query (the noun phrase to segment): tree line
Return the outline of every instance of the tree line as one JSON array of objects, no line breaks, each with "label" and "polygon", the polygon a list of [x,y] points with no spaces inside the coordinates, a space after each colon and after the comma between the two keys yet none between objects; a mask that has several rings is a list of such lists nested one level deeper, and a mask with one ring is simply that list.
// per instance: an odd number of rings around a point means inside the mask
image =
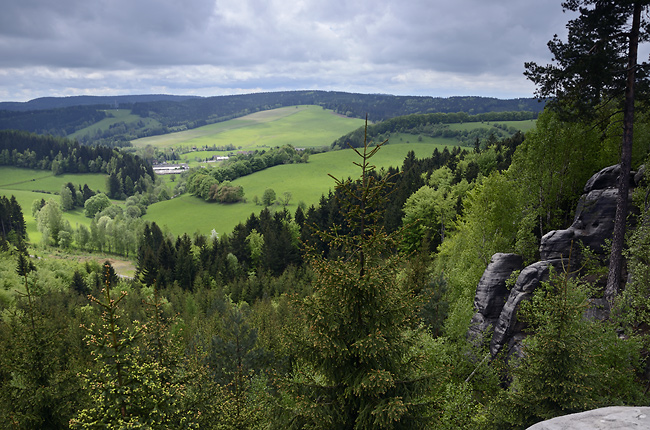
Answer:
[{"label": "tree line", "polygon": [[[369,125],[367,131],[369,138],[375,141],[381,141],[389,139],[391,133],[405,133],[435,137],[457,138],[463,145],[470,146],[478,140],[482,143],[490,137],[491,143],[512,136],[518,130],[503,126],[497,127],[497,123],[488,129],[480,128],[471,132],[460,130],[451,130],[448,125],[457,123],[506,121],[514,121],[534,119],[538,116],[538,112],[495,112],[471,115],[461,111],[453,113],[414,114],[392,118],[376,124]],[[362,127],[341,137],[332,143],[332,148],[358,147],[362,145],[365,131]]]},{"label": "tree line", "polygon": [[43,170],[51,170],[53,174],[57,175],[65,173],[104,173],[109,175],[108,193],[111,198],[122,199],[126,197],[145,190],[147,178],[151,182],[154,177],[153,169],[150,164],[138,156],[106,147],[88,147],[66,139],[49,136],[42,136],[19,131],[0,131],[0,165],[6,165]]},{"label": "tree line", "polygon": [[234,155],[217,167],[205,169],[201,168],[192,170],[177,183],[175,191],[179,193],[189,192],[207,201],[226,203],[233,203],[244,199],[244,191],[241,186],[235,186],[230,182],[236,179],[274,166],[285,164],[302,163],[307,162],[310,153],[305,151],[299,152],[291,144],[280,147],[264,151],[257,150],[250,153]]}]

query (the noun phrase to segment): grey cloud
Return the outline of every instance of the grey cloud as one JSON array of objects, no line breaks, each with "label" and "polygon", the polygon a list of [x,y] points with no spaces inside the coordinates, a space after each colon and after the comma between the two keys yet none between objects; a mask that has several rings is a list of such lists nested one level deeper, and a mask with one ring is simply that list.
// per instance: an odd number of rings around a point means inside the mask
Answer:
[{"label": "grey cloud", "polygon": [[[487,85],[483,92],[492,91],[502,75],[510,83],[514,76],[522,80],[523,61],[548,59],[545,43],[557,32],[561,32],[568,17],[562,15],[559,0],[444,0],[330,0],[89,0],[8,0],[0,17],[0,98],[23,97],[31,87],[40,93],[95,91],[150,92],[147,88],[163,88],[175,93],[186,91],[261,90],[312,88],[393,92],[459,91],[479,93],[478,84]],[[524,82],[516,88],[527,88]]]}]

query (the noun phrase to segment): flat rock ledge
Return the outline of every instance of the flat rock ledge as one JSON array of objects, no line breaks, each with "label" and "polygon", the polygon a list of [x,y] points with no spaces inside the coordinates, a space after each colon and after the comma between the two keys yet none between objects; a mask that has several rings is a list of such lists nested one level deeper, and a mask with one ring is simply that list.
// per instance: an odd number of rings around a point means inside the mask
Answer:
[{"label": "flat rock ledge", "polygon": [[629,407],[616,406],[612,407],[607,407],[579,413],[562,416],[538,423],[528,428],[528,430],[604,430],[622,429],[650,430],[650,407]]}]

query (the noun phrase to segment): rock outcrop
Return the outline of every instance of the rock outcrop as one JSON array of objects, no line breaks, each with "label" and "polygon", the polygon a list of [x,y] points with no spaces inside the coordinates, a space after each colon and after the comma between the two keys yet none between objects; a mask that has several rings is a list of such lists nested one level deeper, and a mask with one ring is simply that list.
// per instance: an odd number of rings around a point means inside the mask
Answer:
[{"label": "rock outcrop", "polygon": [[[470,339],[483,341],[489,336],[491,327],[493,332],[490,342],[490,351],[493,356],[506,347],[509,354],[519,354],[521,341],[524,337],[524,324],[517,320],[517,311],[522,301],[529,298],[540,283],[548,280],[551,266],[558,271],[569,270],[573,267],[578,267],[582,258],[580,254],[581,244],[589,248],[593,254],[601,258],[604,263],[608,259],[602,246],[612,237],[616,207],[617,183],[621,168],[617,165],[605,168],[593,176],[587,183],[577,206],[574,220],[571,226],[565,230],[551,231],[542,237],[540,247],[541,260],[522,269],[512,289],[508,291],[505,282],[515,270],[521,270],[522,258],[512,254],[495,254],[492,259],[478,285],[475,300],[475,313],[468,335]],[[594,308],[590,311],[592,317],[603,318],[607,316],[602,310],[597,310],[598,301],[594,300]],[[635,178],[634,172],[629,176],[633,188],[640,177]]]},{"label": "rock outcrop", "polygon": [[[616,208],[617,188],[617,179],[620,174],[620,167],[616,165],[605,168],[590,178],[578,203],[573,224],[566,230],[551,231],[542,237],[540,247],[540,257],[542,261],[553,259],[574,257],[579,260],[579,242],[588,247],[597,255],[603,255],[602,247],[607,239],[611,239],[613,231]],[[630,175],[632,182],[634,177]]]},{"label": "rock outcrop", "polygon": [[476,313],[472,319],[469,331],[469,337],[475,341],[482,342],[484,338],[484,334],[488,331],[490,327],[495,327],[508,297],[509,292],[506,282],[514,271],[523,269],[523,260],[521,256],[514,254],[497,253],[493,255],[477,287],[474,303]]},{"label": "rock outcrop", "polygon": [[528,428],[528,430],[579,430],[583,429],[598,430],[627,429],[650,430],[650,407],[629,407],[616,406],[612,407],[607,407],[579,413],[562,416],[538,423]]}]

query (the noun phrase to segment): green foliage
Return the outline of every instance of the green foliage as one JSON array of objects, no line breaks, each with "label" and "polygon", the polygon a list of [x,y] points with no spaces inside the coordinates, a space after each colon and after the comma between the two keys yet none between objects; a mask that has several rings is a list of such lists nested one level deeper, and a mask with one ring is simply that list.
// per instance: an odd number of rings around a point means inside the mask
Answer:
[{"label": "green foliage", "polygon": [[[422,135],[435,138],[442,137],[456,140],[460,145],[469,146],[479,140],[486,141],[485,147],[490,146],[490,141],[494,142],[497,138],[501,139],[509,137],[517,132],[516,128],[495,124],[489,124],[490,121],[519,121],[537,118],[537,112],[491,112],[474,115],[470,115],[462,111],[456,111],[452,113],[422,113],[400,116],[395,116],[367,127],[367,139],[374,139],[400,133],[407,133],[417,136],[417,141],[422,141]],[[364,134],[364,128],[362,127],[341,137],[332,143],[332,148],[344,148],[348,145],[355,147],[363,146]]]},{"label": "green foliage", "polygon": [[37,228],[42,234],[42,240],[45,245],[51,244],[58,247],[61,238],[60,235],[63,231],[71,232],[71,228],[69,222],[63,219],[61,210],[58,203],[51,198],[40,210],[36,216]]},{"label": "green foliage", "polygon": [[467,193],[471,187],[465,179],[453,185],[453,179],[451,168],[445,166],[433,172],[429,180],[429,184],[424,186],[410,196],[403,207],[404,214],[403,223],[405,227],[403,246],[407,251],[413,251],[417,249],[425,238],[430,242],[430,247],[436,249],[444,240],[447,234],[454,229],[454,224],[458,211],[458,203]]},{"label": "green foliage", "polygon": [[625,330],[627,335],[637,337],[647,346],[650,341],[644,328],[650,324],[650,215],[648,209],[648,199],[650,187],[646,185],[637,189],[634,197],[641,210],[641,214],[637,220],[638,224],[628,238],[626,256],[629,274],[629,279],[626,286],[617,299],[616,304],[612,312],[613,317]]},{"label": "green foliage", "polygon": [[410,332],[416,321],[414,294],[396,282],[398,260],[386,254],[395,244],[393,236],[387,235],[379,223],[386,177],[377,179],[369,174],[375,169],[368,160],[382,147],[366,145],[358,152],[361,176],[358,182],[335,180],[342,196],[341,205],[346,229],[352,233],[340,235],[336,227],[329,232],[321,232],[339,256],[334,259],[325,259],[315,250],[311,251],[309,261],[315,274],[314,293],[303,300],[301,307],[302,329],[291,339],[297,353],[298,365],[287,389],[288,401],[284,406],[297,416],[292,425],[319,428],[363,429],[376,428],[418,428],[424,424],[421,408],[422,379],[414,379],[417,360],[410,362],[409,350],[414,340]]},{"label": "green foliage", "polygon": [[579,122],[563,122],[557,113],[547,110],[538,119],[537,128],[527,133],[525,141],[517,148],[509,173],[518,186],[521,201],[527,207],[522,213],[534,223],[530,228],[537,238],[554,229],[566,228],[573,220],[573,211],[587,181],[597,171],[616,162],[616,156],[612,156],[611,148],[619,145],[610,139],[601,139],[598,130],[588,124]]},{"label": "green foliage", "polygon": [[53,310],[49,309],[43,298],[43,290],[37,283],[36,268],[24,251],[18,252],[16,273],[24,279],[24,292],[19,293],[15,306],[3,313],[3,318],[0,322],[0,348],[3,352],[0,356],[0,375],[0,424],[3,428],[30,429],[54,429],[65,428],[77,401],[74,397],[77,387],[70,367],[70,347],[63,342],[64,321],[56,316]]},{"label": "green foliage", "polygon": [[[83,381],[91,401],[88,407],[79,411],[77,415],[71,422],[71,429],[105,428],[110,429],[133,428],[164,429],[172,428],[194,428],[192,413],[183,412],[182,401],[183,385],[172,377],[174,352],[166,341],[165,328],[161,319],[160,301],[156,295],[153,305],[154,318],[151,324],[129,327],[128,323],[119,321],[124,313],[120,306],[128,294],[123,291],[116,297],[112,290],[117,285],[117,277],[111,265],[107,261],[104,265],[104,286],[101,298],[91,297],[92,302],[101,309],[101,326],[93,324],[88,327],[87,343],[93,350],[96,367],[85,373]],[[144,345],[140,340],[145,337]]]},{"label": "green foliage", "polygon": [[8,242],[18,246],[25,240],[27,235],[26,228],[26,224],[23,215],[22,208],[13,195],[9,199],[4,196],[0,196],[0,250],[4,247],[4,242]]},{"label": "green foliage", "polygon": [[[643,96],[647,89],[641,82],[647,78],[647,69],[644,62],[637,66],[635,57],[631,66],[629,54],[633,44],[635,53],[639,43],[648,41],[647,15],[640,13],[648,8],[645,1],[622,1],[571,0],[562,2],[562,8],[580,14],[566,24],[569,36],[564,43],[557,34],[548,44],[554,63],[541,66],[531,62],[526,64],[526,76],[537,85],[537,95],[544,99],[551,99],[551,105],[565,114],[575,117],[593,117],[598,115],[598,111],[602,104],[616,99],[622,105],[624,91],[629,82],[628,73],[632,70],[632,82],[637,82],[637,96]],[[639,15],[636,31],[636,42],[632,31],[632,18],[636,11]],[[642,33],[639,39],[639,29]]]},{"label": "green foliage", "polygon": [[71,190],[65,185],[62,185],[60,193],[60,201],[61,207],[63,211],[67,211],[73,209],[75,204]]},{"label": "green foliage", "polygon": [[107,195],[100,193],[89,198],[84,204],[84,212],[85,216],[90,218],[94,218],[96,214],[111,206],[111,202]]},{"label": "green foliage", "polygon": [[473,300],[477,284],[493,254],[497,252],[514,252],[518,228],[518,218],[521,213],[521,203],[515,187],[506,174],[493,173],[468,193],[464,203],[464,215],[456,223],[456,232],[440,246],[435,262],[435,273],[444,273],[448,284],[448,300],[450,304],[450,317],[447,321],[447,335],[464,337],[473,311]]},{"label": "green foliage", "polygon": [[262,201],[263,205],[268,207],[269,206],[276,200],[276,194],[274,190],[270,188],[267,188],[264,192],[264,193],[262,197]]},{"label": "green foliage", "polygon": [[582,411],[613,404],[635,404],[641,400],[642,388],[635,382],[635,372],[640,364],[639,358],[639,344],[633,340],[624,340],[618,337],[613,325],[585,318],[584,314],[589,304],[589,298],[593,294],[588,285],[583,284],[565,274],[552,277],[551,282],[545,283],[535,291],[532,300],[522,305],[522,318],[528,323],[531,334],[523,342],[523,358],[512,370],[514,379],[509,391],[507,405],[506,420],[517,427],[524,426],[560,415]]}]

